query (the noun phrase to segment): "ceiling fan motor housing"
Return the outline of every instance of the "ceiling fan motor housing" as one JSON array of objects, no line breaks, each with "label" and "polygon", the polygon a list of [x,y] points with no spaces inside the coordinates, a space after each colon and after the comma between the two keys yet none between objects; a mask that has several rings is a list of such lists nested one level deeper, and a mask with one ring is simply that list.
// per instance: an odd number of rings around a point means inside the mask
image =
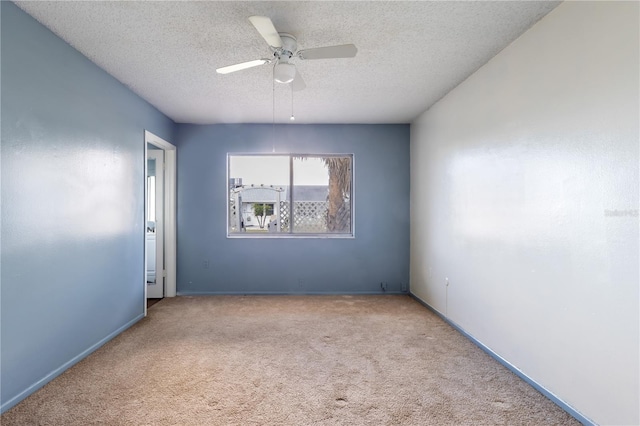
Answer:
[{"label": "ceiling fan motor housing", "polygon": [[277,55],[279,59],[283,59],[288,61],[297,51],[297,41],[294,36],[287,33],[279,33],[282,41],[282,46],[276,51],[276,55]]}]

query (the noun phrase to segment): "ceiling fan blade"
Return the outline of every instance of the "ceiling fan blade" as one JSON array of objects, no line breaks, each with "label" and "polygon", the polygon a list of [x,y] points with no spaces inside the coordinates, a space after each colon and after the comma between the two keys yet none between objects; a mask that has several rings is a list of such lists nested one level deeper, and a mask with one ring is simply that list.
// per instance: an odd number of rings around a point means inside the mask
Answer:
[{"label": "ceiling fan blade", "polygon": [[232,65],[223,67],[216,69],[216,72],[220,74],[226,74],[246,69],[262,65],[271,61],[264,59],[259,59]]},{"label": "ceiling fan blade", "polygon": [[306,85],[300,74],[298,70],[297,69],[296,75],[294,79],[291,83],[291,87],[293,91],[300,91],[306,88]]},{"label": "ceiling fan blade", "polygon": [[269,45],[270,46],[276,48],[282,47],[282,40],[269,17],[261,16],[252,16],[248,18],[252,24]]},{"label": "ceiling fan blade", "polygon": [[346,45],[331,46],[307,49],[299,51],[298,56],[302,59],[320,59],[343,58],[350,58],[356,56],[357,50],[356,46],[352,44],[344,44]]}]

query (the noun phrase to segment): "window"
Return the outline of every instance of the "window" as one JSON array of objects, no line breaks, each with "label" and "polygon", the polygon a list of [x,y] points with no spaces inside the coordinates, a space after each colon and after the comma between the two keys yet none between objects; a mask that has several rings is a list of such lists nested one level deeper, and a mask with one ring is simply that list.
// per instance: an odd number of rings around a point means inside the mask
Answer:
[{"label": "window", "polygon": [[327,155],[289,154],[228,154],[228,236],[327,236],[346,237],[353,236],[352,190],[353,174],[353,156],[349,154]]}]

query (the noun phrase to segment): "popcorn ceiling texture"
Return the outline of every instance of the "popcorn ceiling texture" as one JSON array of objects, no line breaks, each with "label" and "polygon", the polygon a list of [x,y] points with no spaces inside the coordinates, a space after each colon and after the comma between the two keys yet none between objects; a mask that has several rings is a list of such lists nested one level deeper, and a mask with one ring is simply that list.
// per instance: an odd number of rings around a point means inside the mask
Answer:
[{"label": "popcorn ceiling texture", "polygon": [[[456,86],[560,3],[555,1],[441,2],[245,2],[225,1],[203,2],[180,1],[154,2],[143,1],[49,2],[17,1],[17,5],[176,122],[201,124],[224,123],[270,123],[272,119],[272,68],[267,65],[227,75],[217,75],[215,68],[270,56],[269,48],[247,19],[252,15],[270,16],[278,30],[296,35],[300,49],[351,43],[359,48],[356,58],[296,62],[308,88],[293,95],[297,123],[408,123]],[[291,111],[291,92],[288,85],[275,86],[276,122],[288,122]]]},{"label": "popcorn ceiling texture", "polygon": [[579,425],[572,417],[482,351],[432,313],[408,296],[203,296],[164,299],[149,310],[150,315],[5,413],[0,419],[3,426],[36,425],[294,425]]}]

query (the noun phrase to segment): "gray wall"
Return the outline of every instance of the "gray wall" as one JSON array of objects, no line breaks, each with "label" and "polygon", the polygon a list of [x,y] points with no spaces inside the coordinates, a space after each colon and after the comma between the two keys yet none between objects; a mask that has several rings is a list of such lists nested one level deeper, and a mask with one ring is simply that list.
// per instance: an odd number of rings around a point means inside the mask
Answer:
[{"label": "gray wall", "polygon": [[[409,125],[276,125],[275,134],[271,125],[246,125],[213,125],[209,126],[179,125],[176,139],[178,146],[178,266],[177,289],[179,294],[245,293],[380,293],[380,282],[388,282],[388,292],[400,292],[402,283],[407,285],[409,277]],[[271,153],[276,134],[275,152],[314,153],[353,153],[355,165],[355,239],[230,239],[226,237],[226,153]],[[204,267],[204,261],[209,261],[209,268]]]},{"label": "gray wall", "polygon": [[489,348],[572,407],[599,424],[639,424],[639,228],[638,224],[639,164],[639,4],[635,2],[564,2],[419,118],[411,125],[411,290]]},{"label": "gray wall", "polygon": [[144,128],[171,141],[175,124],[11,3],[4,0],[1,4],[1,133],[2,165],[1,342],[1,402],[3,411],[18,402],[143,315],[143,240]]}]

